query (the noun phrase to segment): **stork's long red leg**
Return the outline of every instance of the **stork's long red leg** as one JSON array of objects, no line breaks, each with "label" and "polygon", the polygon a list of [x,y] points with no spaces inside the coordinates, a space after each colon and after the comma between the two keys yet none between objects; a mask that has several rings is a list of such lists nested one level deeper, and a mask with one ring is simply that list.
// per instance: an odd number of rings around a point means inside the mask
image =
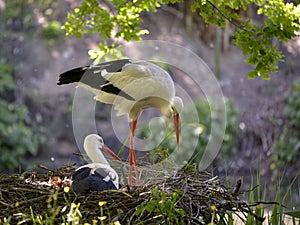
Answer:
[{"label": "stork's long red leg", "polygon": [[[133,165],[132,157],[133,159],[131,148],[130,146],[129,155],[129,171],[128,180],[128,184],[131,188],[132,186],[132,163]],[[129,143],[131,143],[132,136],[131,135],[130,133],[128,139],[129,139]]]},{"label": "stork's long red leg", "polygon": [[133,163],[135,171],[136,179],[136,185],[139,185],[139,175],[138,170],[136,156],[135,151],[133,148],[132,155],[133,159]]},{"label": "stork's long red leg", "polygon": [[174,124],[176,135],[176,143],[178,148],[179,146],[179,115],[177,114],[173,116],[174,120]]},{"label": "stork's long red leg", "polygon": [[134,133],[136,128],[137,120],[133,120],[132,123],[130,131],[129,138],[128,136],[130,146],[129,153],[129,173],[128,182],[129,186],[132,186],[132,163],[133,165],[135,170],[136,180],[136,185],[140,184],[139,183],[139,177],[137,165],[136,157],[134,149],[133,139]]}]

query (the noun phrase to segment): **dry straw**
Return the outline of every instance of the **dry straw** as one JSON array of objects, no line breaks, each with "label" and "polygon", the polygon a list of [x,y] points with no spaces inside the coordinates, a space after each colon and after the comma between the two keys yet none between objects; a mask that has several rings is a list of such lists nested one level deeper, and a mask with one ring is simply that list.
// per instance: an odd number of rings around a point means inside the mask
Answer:
[{"label": "dry straw", "polygon": [[[175,209],[179,209],[184,211],[181,221],[183,220],[185,224],[206,224],[210,222],[213,214],[216,222],[222,218],[226,218],[227,213],[233,213],[241,217],[246,218],[248,214],[252,214],[250,207],[246,202],[239,199],[239,195],[243,193],[240,189],[240,182],[233,188],[228,188],[226,181],[215,176],[207,172],[198,172],[194,166],[187,166],[172,177],[162,180],[155,184],[150,184],[139,187],[132,188],[124,187],[116,191],[106,191],[88,194],[89,195],[77,195],[69,189],[71,173],[75,170],[74,166],[69,166],[54,171],[50,170],[46,173],[27,173],[19,175],[0,175],[0,219],[11,217],[11,222],[16,222],[22,219],[29,220],[33,212],[35,216],[42,215],[44,219],[47,214],[55,214],[55,224],[63,223],[63,213],[67,214],[73,202],[76,204],[80,203],[79,209],[82,223],[89,222],[100,216],[99,202],[106,202],[102,207],[101,212],[106,218],[106,224],[110,224],[116,221],[121,224],[167,224],[166,215],[160,215],[158,210],[154,209],[150,210],[146,210],[146,204],[154,200],[153,191],[165,193],[168,198],[171,198],[169,194],[174,192],[178,193],[178,199],[173,203]],[[145,209],[136,214],[136,210],[145,206]]]}]

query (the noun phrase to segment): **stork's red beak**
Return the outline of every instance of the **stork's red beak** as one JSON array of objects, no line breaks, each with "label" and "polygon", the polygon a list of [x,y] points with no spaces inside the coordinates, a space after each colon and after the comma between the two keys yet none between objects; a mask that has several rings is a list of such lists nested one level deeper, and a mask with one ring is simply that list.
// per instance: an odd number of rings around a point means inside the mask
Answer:
[{"label": "stork's red beak", "polygon": [[115,159],[119,161],[122,161],[121,158],[118,157],[108,146],[104,145],[103,145],[102,149],[111,156]]},{"label": "stork's red beak", "polygon": [[176,135],[176,142],[178,147],[179,145],[179,114],[176,114],[173,116],[174,120],[174,124]]}]

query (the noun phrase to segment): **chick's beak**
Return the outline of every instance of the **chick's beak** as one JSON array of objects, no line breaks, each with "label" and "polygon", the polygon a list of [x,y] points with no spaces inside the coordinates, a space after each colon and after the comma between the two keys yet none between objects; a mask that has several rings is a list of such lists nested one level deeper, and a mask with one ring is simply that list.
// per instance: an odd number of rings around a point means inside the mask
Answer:
[{"label": "chick's beak", "polygon": [[176,142],[178,147],[179,145],[179,114],[176,114],[173,116],[174,120],[174,124],[176,135]]},{"label": "chick's beak", "polygon": [[104,151],[115,159],[119,161],[122,161],[121,158],[116,155],[108,146],[104,145],[102,148],[103,152]]}]

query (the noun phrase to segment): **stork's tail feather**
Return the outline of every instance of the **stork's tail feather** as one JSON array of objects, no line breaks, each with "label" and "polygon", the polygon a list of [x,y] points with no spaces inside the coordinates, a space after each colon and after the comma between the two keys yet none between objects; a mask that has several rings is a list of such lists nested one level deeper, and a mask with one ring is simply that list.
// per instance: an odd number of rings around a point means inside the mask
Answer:
[{"label": "stork's tail feather", "polygon": [[68,84],[70,83],[79,82],[84,74],[88,68],[89,67],[79,67],[65,72],[59,75],[59,80],[57,84],[59,85]]}]

